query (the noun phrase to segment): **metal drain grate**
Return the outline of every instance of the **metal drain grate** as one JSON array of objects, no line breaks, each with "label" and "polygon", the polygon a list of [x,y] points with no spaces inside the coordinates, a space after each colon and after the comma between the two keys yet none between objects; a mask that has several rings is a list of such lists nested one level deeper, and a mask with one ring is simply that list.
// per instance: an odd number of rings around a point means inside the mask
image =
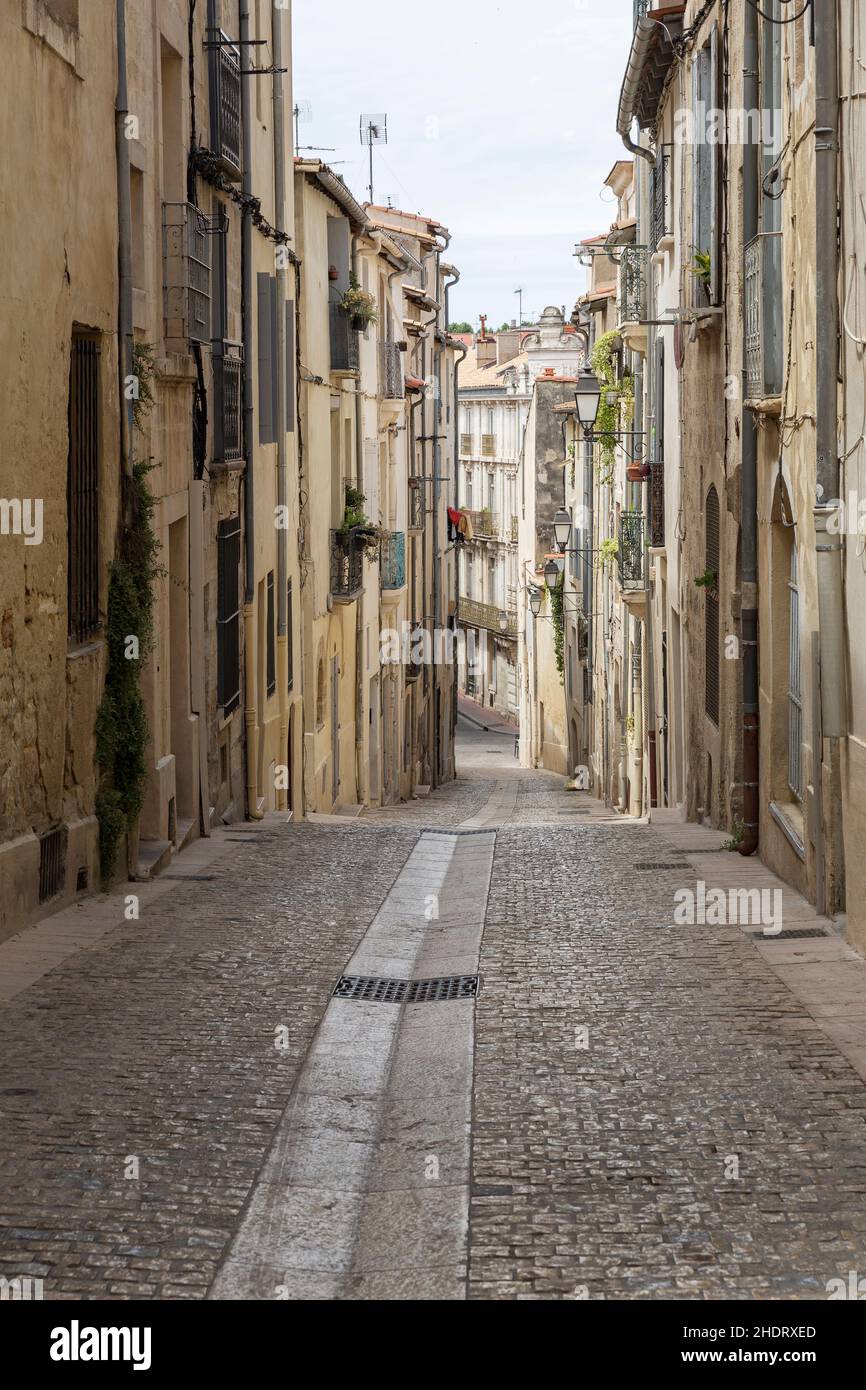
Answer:
[{"label": "metal drain grate", "polygon": [[808,938],[817,938],[830,939],[822,928],[805,928],[803,929],[788,929],[777,933],[757,932],[751,933],[752,939],[758,941],[773,941],[794,940]]},{"label": "metal drain grate", "polygon": [[691,865],[686,861],[669,861],[665,862],[639,862],[634,864],[635,871],[654,871],[681,870],[690,871]]},{"label": "metal drain grate", "polygon": [[369,977],[352,977],[342,976],[333,992],[334,997],[350,1000],[387,1003],[428,1003],[475,998],[479,990],[480,980],[478,976],[456,976],[414,981]]},{"label": "metal drain grate", "polygon": [[181,873],[165,873],[160,876],[162,879],[185,882],[211,882],[216,881],[216,876],[212,875]]}]

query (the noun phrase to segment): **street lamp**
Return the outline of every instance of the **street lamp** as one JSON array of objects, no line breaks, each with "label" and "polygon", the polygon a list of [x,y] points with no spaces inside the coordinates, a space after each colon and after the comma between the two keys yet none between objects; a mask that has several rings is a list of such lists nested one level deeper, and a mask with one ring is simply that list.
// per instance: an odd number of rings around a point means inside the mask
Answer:
[{"label": "street lamp", "polygon": [[499,627],[501,632],[504,633],[508,630],[508,614],[504,611],[500,611],[499,618]]},{"label": "street lamp", "polygon": [[557,586],[561,572],[560,567],[556,559],[551,558],[545,566],[544,571],[544,577],[548,588],[552,590]]},{"label": "street lamp", "polygon": [[601,395],[601,387],[597,378],[589,364],[585,364],[578,378],[575,393],[575,398],[578,420],[586,433],[591,432],[596,421]]},{"label": "street lamp", "polygon": [[572,519],[569,510],[561,507],[556,513],[553,520],[553,530],[556,543],[560,552],[565,552],[571,535]]},{"label": "street lamp", "polygon": [[542,604],[542,595],[541,591],[538,587],[534,586],[529,589],[529,604],[532,615],[537,618],[540,612]]}]

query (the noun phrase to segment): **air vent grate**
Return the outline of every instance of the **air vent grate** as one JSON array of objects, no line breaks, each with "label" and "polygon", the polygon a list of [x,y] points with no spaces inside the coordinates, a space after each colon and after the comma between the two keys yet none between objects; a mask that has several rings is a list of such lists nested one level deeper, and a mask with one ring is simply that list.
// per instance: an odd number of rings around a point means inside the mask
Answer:
[{"label": "air vent grate", "polygon": [[65,883],[66,856],[68,829],[66,825],[62,825],[39,836],[40,857],[39,870],[39,902],[44,903],[61,892]]},{"label": "air vent grate", "polygon": [[456,976],[414,981],[369,977],[352,977],[342,976],[333,992],[334,997],[350,1000],[383,1003],[429,1003],[476,998],[481,981],[478,976]]}]

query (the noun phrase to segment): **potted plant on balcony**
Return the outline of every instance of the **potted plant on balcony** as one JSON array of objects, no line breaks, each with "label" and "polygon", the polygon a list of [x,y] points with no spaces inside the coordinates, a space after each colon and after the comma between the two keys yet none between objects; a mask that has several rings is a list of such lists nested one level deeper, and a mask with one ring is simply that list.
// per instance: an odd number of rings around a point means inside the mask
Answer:
[{"label": "potted plant on balcony", "polygon": [[378,554],[383,531],[369,519],[362,508],[367,498],[358,489],[346,487],[344,515],[338,534],[347,540],[352,539],[367,553],[368,557],[373,558]]},{"label": "potted plant on balcony", "polygon": [[349,288],[345,291],[340,301],[341,306],[351,321],[354,329],[359,332],[365,330],[369,324],[375,324],[378,320],[378,309],[373,295],[362,288],[356,277],[351,274]]},{"label": "potted plant on balcony", "polygon": [[647,462],[642,463],[636,459],[627,464],[626,475],[629,482],[641,482],[647,479],[650,475],[650,466]]}]

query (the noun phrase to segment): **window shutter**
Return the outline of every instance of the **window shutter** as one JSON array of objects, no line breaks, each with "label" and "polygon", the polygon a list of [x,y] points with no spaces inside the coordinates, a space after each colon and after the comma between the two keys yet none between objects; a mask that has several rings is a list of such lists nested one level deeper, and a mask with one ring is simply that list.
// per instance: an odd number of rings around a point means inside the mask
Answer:
[{"label": "window shutter", "polygon": [[[722,253],[721,218],[721,144],[717,141],[710,145],[708,162],[710,179],[709,206],[708,248],[711,254],[711,273],[710,294],[711,302],[715,305],[720,304],[722,287],[721,264]],[[716,111],[722,111],[721,78],[719,55],[719,30],[714,24],[709,47],[709,105]]]},{"label": "window shutter", "polygon": [[258,367],[259,443],[263,444],[275,442],[274,377],[272,358],[273,323],[272,313],[271,278],[266,272],[258,272],[257,277],[257,327]]},{"label": "window shutter", "polygon": [[286,323],[286,420],[285,427],[287,432],[295,431],[296,388],[295,377],[296,356],[295,339],[295,306],[293,300],[287,300],[285,305]]}]

